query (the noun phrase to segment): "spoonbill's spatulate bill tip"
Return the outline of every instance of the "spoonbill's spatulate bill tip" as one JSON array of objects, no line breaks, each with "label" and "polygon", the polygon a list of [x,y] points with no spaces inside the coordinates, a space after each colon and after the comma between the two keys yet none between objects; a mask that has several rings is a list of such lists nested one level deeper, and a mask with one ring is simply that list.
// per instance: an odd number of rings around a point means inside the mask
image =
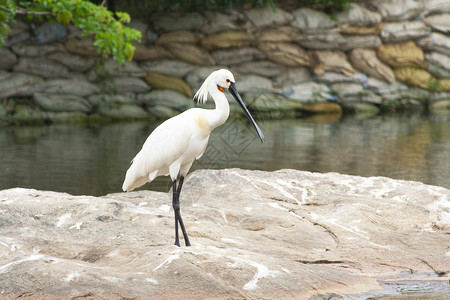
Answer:
[{"label": "spoonbill's spatulate bill tip", "polygon": [[122,188],[125,191],[130,191],[147,183],[162,175],[171,175],[173,198],[172,204],[175,215],[175,244],[179,246],[178,225],[181,229],[187,247],[191,245],[180,213],[179,197],[184,179],[195,159],[199,159],[205,151],[211,131],[225,122],[229,115],[229,104],[224,94],[224,88],[229,91],[244,111],[255,129],[261,141],[264,142],[264,135],[245,105],[236,88],[233,74],[229,70],[221,69],[211,73],[206,79],[197,92],[194,97],[200,104],[207,101],[209,95],[213,98],[216,108],[210,109],[193,108],[167,120],[160,125],[149,135],[142,148],[132,161],[131,165],[127,171]]}]

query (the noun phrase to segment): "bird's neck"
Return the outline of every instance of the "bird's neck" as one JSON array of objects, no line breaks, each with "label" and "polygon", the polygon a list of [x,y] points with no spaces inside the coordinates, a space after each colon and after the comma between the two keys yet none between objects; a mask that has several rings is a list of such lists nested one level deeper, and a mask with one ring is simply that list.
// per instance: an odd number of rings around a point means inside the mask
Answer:
[{"label": "bird's neck", "polygon": [[213,129],[223,124],[227,119],[229,115],[230,110],[228,101],[223,91],[224,90],[220,91],[214,83],[214,86],[210,86],[209,90],[212,97],[215,103],[216,109],[210,110],[208,120],[211,127]]}]

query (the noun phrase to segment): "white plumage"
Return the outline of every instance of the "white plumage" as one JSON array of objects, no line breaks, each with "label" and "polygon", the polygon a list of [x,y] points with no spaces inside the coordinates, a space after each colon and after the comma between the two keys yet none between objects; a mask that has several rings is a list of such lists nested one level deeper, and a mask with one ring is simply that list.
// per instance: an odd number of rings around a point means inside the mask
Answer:
[{"label": "white plumage", "polygon": [[[184,230],[181,219],[181,215],[177,216],[176,207],[179,207],[178,199],[184,177],[186,176],[195,159],[199,159],[205,151],[211,131],[225,122],[229,115],[229,104],[223,92],[224,89],[228,89],[244,110],[257,131],[261,141],[265,138],[246,108],[235,88],[233,75],[229,70],[221,69],[210,74],[194,96],[198,102],[203,103],[207,101],[208,95],[211,95],[216,105],[215,109],[207,109],[193,108],[167,120],[157,127],[148,137],[140,151],[132,161],[131,165],[126,174],[122,189],[128,192],[152,180],[161,175],[170,175],[174,186],[174,196],[173,205],[175,210],[176,236],[175,244],[179,245],[178,238],[177,221],[180,222],[180,227]],[[183,231],[187,246],[189,245],[187,234]],[[181,182],[176,189],[176,182],[179,175]]]}]

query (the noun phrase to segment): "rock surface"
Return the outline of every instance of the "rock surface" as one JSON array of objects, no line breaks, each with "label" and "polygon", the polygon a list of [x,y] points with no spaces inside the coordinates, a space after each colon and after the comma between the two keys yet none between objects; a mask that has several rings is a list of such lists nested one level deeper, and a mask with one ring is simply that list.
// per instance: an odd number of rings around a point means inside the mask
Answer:
[{"label": "rock surface", "polygon": [[84,297],[90,299],[195,299],[276,298],[291,299],[327,299],[341,295],[370,296],[397,293],[406,285],[432,284],[441,293],[449,293],[450,191],[444,188],[380,177],[367,178],[330,173],[322,174],[290,170],[267,172],[231,169],[196,171],[187,178],[181,196],[182,213],[193,247],[173,246],[173,213],[170,207],[170,194],[147,191],[113,194],[102,197],[81,196],[19,188],[0,191],[0,291],[6,299],[18,297],[25,299],[72,299]]}]

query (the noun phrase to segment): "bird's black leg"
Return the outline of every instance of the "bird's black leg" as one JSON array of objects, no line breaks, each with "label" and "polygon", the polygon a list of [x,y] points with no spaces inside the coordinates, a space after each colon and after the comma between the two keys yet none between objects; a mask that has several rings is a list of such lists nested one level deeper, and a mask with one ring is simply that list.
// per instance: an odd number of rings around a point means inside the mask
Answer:
[{"label": "bird's black leg", "polygon": [[179,200],[177,200],[179,197],[179,192],[177,192],[176,180],[174,180],[173,183],[173,199],[172,204],[175,214],[174,212],[175,222],[175,245],[176,245],[180,247],[178,231],[178,217],[176,211],[178,207],[178,211],[179,209]]},{"label": "bird's black leg", "polygon": [[173,183],[173,205],[175,216],[175,245],[180,246],[179,242],[178,231],[178,223],[179,223],[184,237],[186,246],[191,246],[181,215],[180,210],[179,196],[180,196],[181,189],[184,179],[183,175],[182,177],[181,175],[179,182],[178,187],[177,189],[176,182],[175,180]]}]

